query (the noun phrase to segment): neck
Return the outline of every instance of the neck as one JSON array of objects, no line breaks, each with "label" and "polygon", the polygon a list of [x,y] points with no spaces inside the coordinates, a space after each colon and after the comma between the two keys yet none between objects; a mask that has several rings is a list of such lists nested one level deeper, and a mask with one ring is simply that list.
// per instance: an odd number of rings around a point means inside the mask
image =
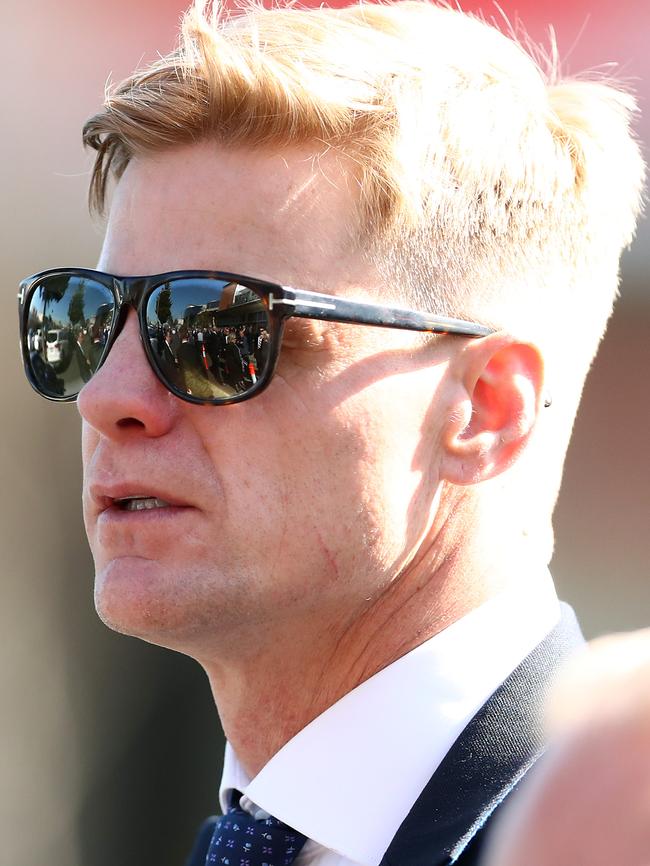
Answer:
[{"label": "neck", "polygon": [[497,594],[526,580],[539,580],[539,559],[535,567],[510,553],[506,563],[499,552],[512,546],[491,544],[498,555],[488,558],[478,536],[475,547],[481,551],[480,562],[467,545],[467,534],[460,531],[458,541],[441,545],[440,533],[429,540],[379,597],[355,616],[322,622],[304,621],[281,635],[268,635],[253,647],[239,641],[236,655],[218,659],[200,660],[208,675],[224,731],[246,772],[253,778],[275,753],[306,725],[365,680]]}]

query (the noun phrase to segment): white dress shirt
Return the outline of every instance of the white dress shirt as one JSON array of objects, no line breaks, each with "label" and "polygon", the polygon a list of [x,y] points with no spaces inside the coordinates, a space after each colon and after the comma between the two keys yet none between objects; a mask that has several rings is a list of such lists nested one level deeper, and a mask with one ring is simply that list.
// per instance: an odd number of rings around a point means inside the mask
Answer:
[{"label": "white dress shirt", "polygon": [[559,621],[559,606],[550,576],[523,591],[509,592],[491,599],[358,686],[319,716],[282,747],[251,781],[228,743],[220,792],[221,808],[226,812],[232,788],[243,792],[242,807],[253,814],[271,814],[309,838],[296,861],[296,866],[377,866],[405,817],[459,735],[484,702]]}]

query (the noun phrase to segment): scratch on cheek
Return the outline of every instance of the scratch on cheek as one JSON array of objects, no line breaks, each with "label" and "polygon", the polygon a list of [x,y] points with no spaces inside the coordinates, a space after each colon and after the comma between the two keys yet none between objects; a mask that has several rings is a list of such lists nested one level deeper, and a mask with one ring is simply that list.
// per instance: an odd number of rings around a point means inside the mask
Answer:
[{"label": "scratch on cheek", "polygon": [[285,521],[277,544],[274,558],[270,569],[269,576],[271,581],[276,575],[277,566],[280,561],[283,551],[285,538],[286,538],[288,528]]},{"label": "scratch on cheek", "polygon": [[269,572],[269,578],[272,580],[276,574],[276,570],[283,554],[284,547],[284,543],[288,533],[287,512],[287,505],[288,497],[286,489],[286,484],[284,484],[277,495],[279,507],[274,509],[275,513],[282,515],[281,529],[279,530],[278,539],[275,547],[275,551]]},{"label": "scratch on cheek", "polygon": [[320,547],[333,575],[334,580],[338,580],[340,575],[338,565],[335,557],[323,538],[319,530],[315,527],[316,536]]}]

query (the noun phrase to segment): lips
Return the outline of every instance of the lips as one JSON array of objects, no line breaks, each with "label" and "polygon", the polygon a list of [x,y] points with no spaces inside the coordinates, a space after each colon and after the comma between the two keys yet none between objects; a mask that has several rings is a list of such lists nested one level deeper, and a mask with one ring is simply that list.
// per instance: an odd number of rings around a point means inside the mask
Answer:
[{"label": "lips", "polygon": [[185,499],[178,496],[170,490],[166,490],[153,485],[151,481],[136,480],[132,481],[109,483],[89,483],[87,488],[89,497],[93,504],[95,513],[99,516],[104,513],[129,513],[173,511],[197,507]]}]

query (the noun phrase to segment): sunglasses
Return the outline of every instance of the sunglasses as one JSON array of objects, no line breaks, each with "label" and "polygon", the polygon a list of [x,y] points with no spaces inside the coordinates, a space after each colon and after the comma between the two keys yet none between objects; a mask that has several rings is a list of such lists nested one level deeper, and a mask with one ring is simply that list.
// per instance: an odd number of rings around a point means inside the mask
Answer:
[{"label": "sunglasses", "polygon": [[470,322],[300,290],[254,278],[225,272],[188,270],[150,276],[120,277],[92,270],[72,268],[48,270],[23,280],[20,285],[19,304],[21,344],[26,375],[36,392],[53,401],[74,401],[83,387],[104,362],[127,317],[129,307],[136,309],[144,352],[156,376],[169,391],[181,399],[194,404],[224,405],[240,402],[261,393],[270,383],[279,355],[285,320],[296,317],[479,338],[493,333],[491,328]]}]

